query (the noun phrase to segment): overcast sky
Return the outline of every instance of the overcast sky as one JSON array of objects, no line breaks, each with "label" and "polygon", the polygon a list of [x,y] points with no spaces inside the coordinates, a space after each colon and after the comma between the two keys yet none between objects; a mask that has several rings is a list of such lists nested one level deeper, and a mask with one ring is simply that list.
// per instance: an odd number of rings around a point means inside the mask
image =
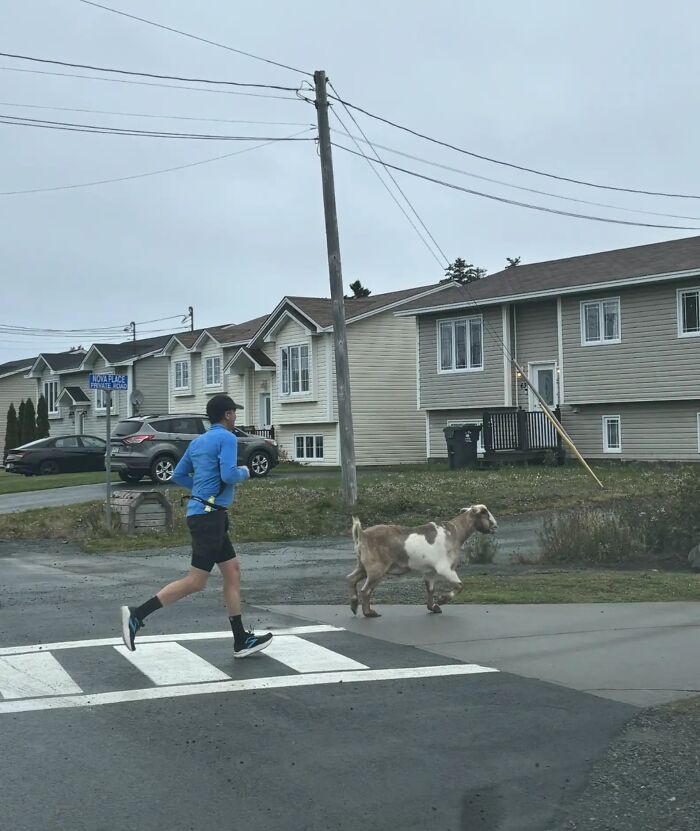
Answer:
[{"label": "overcast sky", "polygon": [[[325,69],[341,95],[366,109],[474,152],[574,178],[641,189],[700,194],[697,89],[700,65],[697,35],[700,14],[694,2],[483,2],[380,0],[341,3],[275,0],[257,4],[219,0],[102,0],[108,5],[309,71]],[[314,142],[279,143],[234,157],[175,172],[113,184],[44,193],[0,196],[2,292],[0,324],[65,329],[112,326],[180,314],[193,304],[196,327],[241,321],[269,312],[284,294],[329,296],[319,163]],[[315,109],[303,102],[31,74],[5,68],[81,72],[1,58],[1,114],[142,129],[261,136],[287,136],[315,122]],[[3,52],[155,73],[297,86],[306,77],[70,0],[0,0]],[[491,201],[395,174],[449,260],[459,256],[495,272],[513,255],[529,262],[694,235],[689,231],[614,225],[547,214]],[[141,173],[196,162],[251,146],[238,143],[83,134],[0,124],[0,191],[62,186]],[[364,161],[335,150],[336,184],[345,285],[358,278],[376,293],[438,281],[444,274]],[[698,221],[676,220],[561,201],[435,168],[382,151],[384,159],[479,191],[555,208],[641,222],[700,226],[699,201],[646,197],[576,186],[490,164],[443,149],[362,116],[361,125],[372,141],[467,172],[586,200],[663,213],[697,215]],[[77,339],[30,339],[0,333],[0,362],[68,347]],[[149,118],[21,108],[13,104],[219,119],[290,122],[280,126]],[[170,324],[147,324],[142,332]]]}]

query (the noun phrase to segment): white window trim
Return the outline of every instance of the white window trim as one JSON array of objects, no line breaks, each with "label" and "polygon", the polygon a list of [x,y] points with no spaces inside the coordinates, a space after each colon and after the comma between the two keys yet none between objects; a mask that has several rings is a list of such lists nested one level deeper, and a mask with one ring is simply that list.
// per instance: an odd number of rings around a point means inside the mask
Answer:
[{"label": "white window trim", "polygon": [[[317,433],[306,433],[304,434],[295,434],[293,438],[293,458],[295,461],[310,462],[318,461],[316,462],[325,461],[326,438],[323,434]],[[297,439],[301,438],[304,442],[304,447],[306,450],[306,439],[310,437],[314,438],[314,455],[316,451],[316,439],[321,438],[323,445],[323,455],[309,457],[305,455],[301,456],[297,456]]]},{"label": "white window trim", "polygon": [[58,400],[61,393],[60,382],[54,379],[51,379],[42,383],[42,392],[47,402],[48,407],[48,398],[46,395],[46,386],[50,384],[55,385],[56,392],[54,400],[55,404],[55,410],[49,410],[48,415],[49,419],[57,419],[61,417],[60,409],[60,405],[58,404]]},{"label": "white window trim", "polygon": [[[441,318],[436,321],[437,363],[437,374],[444,375],[470,373],[480,372],[484,371],[485,362],[484,351],[484,345],[485,333],[483,315],[472,315],[450,318]],[[467,360],[468,366],[464,368],[441,369],[441,351],[440,328],[441,324],[449,323],[452,324],[452,346],[453,364],[456,356],[456,348],[455,323],[465,321],[467,328]],[[481,323],[481,366],[477,367],[471,367],[471,350],[469,340],[469,334],[470,328],[468,323],[473,320],[479,320]]]},{"label": "white window trim", "polygon": [[[174,361],[173,362],[173,388],[174,394],[178,394],[189,393],[191,389],[192,378],[191,371],[191,361],[187,359],[179,359]],[[188,382],[187,386],[177,386],[177,368],[178,364],[186,364],[188,367]]]},{"label": "white window trim", "polygon": [[[106,393],[110,391],[95,389],[95,413],[99,415],[106,415],[107,410],[106,406],[99,406],[100,393],[102,392]],[[111,408],[110,413],[111,415],[116,414],[116,398],[115,391],[112,391],[111,402]]]},{"label": "white window trim", "polygon": [[682,297],[684,294],[696,292],[700,295],[700,287],[687,287],[685,288],[677,289],[677,322],[678,338],[687,338],[700,337],[700,331],[694,332],[683,332],[683,325],[682,302]]},{"label": "white window trim", "polygon": [[[580,300],[580,323],[581,345],[585,347],[592,346],[603,346],[607,345],[618,344],[622,342],[622,325],[621,300],[619,296],[616,297],[606,297],[595,300]],[[604,321],[603,306],[605,302],[617,302],[618,308],[618,338],[606,339],[604,336]],[[585,307],[590,306],[595,304],[599,306],[599,333],[603,336],[596,340],[586,340],[585,315]]]},{"label": "white window trim", "polygon": [[[223,364],[221,356],[215,355],[204,358],[204,387],[210,389],[214,388],[218,389],[222,387],[223,383]],[[207,380],[208,376],[208,362],[219,360],[219,380],[209,384]]]},{"label": "white window trim", "polygon": [[479,435],[477,445],[477,454],[482,456],[485,452],[485,450],[483,442],[483,420],[474,418],[472,419],[453,419],[447,420],[446,425],[447,426],[477,425],[482,427],[482,429]]},{"label": "white window trim", "polygon": [[[622,453],[621,417],[620,415],[604,415],[602,418],[603,446],[603,452],[609,454],[618,454]],[[609,420],[617,420],[618,422],[619,447],[610,448],[608,444],[608,436],[607,425]]]},{"label": "white window trim", "polygon": [[[313,345],[309,342],[302,342],[298,343],[288,344],[279,347],[278,362],[278,397],[285,400],[292,399],[307,398],[312,396],[314,388],[313,357]],[[297,392],[292,392],[291,359],[289,350],[296,349],[300,349],[303,347],[308,347],[308,371],[309,379],[308,390],[301,390]],[[282,375],[283,369],[282,354],[284,350],[288,351],[289,391],[284,393]],[[301,386],[301,355],[299,361],[300,384]]]}]

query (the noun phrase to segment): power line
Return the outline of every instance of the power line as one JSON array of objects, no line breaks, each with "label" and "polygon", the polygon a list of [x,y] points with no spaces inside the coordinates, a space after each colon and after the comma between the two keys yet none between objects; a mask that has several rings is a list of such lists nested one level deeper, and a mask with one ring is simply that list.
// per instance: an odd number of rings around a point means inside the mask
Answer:
[{"label": "power line", "polygon": [[[657,228],[679,230],[700,230],[697,226],[684,226],[644,223],[576,213],[517,201],[470,189],[394,165],[381,161],[382,166],[455,190],[511,205],[563,216],[629,226]],[[353,155],[363,157],[362,154],[334,142],[333,146]]]},{"label": "power line", "polygon": [[[383,168],[390,178],[412,212],[432,242],[443,258],[443,263],[438,259],[431,248],[431,253],[443,268],[449,265],[449,260],[422,219],[389,169]],[[343,104],[345,110],[373,152],[376,158],[381,164],[382,160],[377,151],[349,109]],[[348,133],[347,128],[337,112],[333,110],[335,116]],[[366,159],[374,171],[378,173],[375,168],[370,159]],[[337,96],[337,91],[330,81],[329,85]],[[355,142],[358,151],[363,154],[359,145]],[[415,227],[411,221],[411,226]]]},{"label": "power line", "polygon": [[[126,181],[154,176],[207,164],[246,153],[277,143],[277,139],[240,150],[210,158],[163,169],[125,176],[67,185],[0,192],[0,196],[5,196],[38,193],[76,189]],[[297,133],[289,137],[290,138],[301,134]],[[309,132],[305,130],[300,132]]]},{"label": "power line", "polygon": [[286,64],[269,59],[220,43],[150,20],[88,0],[79,0],[85,4],[159,28],[168,31],[238,54],[272,65],[310,76],[313,74],[299,69]]},{"label": "power line", "polygon": [[44,70],[38,70],[15,67],[1,66],[0,70],[32,74],[92,80],[105,82],[173,89],[180,89],[205,93],[233,95],[240,96],[292,101],[298,101],[297,96],[249,92],[226,89],[211,89],[204,87],[196,87],[174,84],[164,84],[155,82],[141,81],[130,79],[114,78],[67,73]]},{"label": "power line", "polygon": [[176,139],[220,141],[309,141],[313,139],[273,137],[269,136],[242,136],[211,134],[185,133],[162,131],[148,131],[129,128],[105,127],[98,125],[64,122],[16,116],[0,113],[0,123],[19,126],[64,130],[75,132],[84,132],[137,137],[148,137]]},{"label": "power line", "polygon": [[218,85],[278,90],[279,91],[296,92],[297,87],[292,87],[259,83],[249,83],[217,79],[199,78],[166,75],[140,71],[127,70],[75,63],[16,54],[0,52],[0,57],[23,60],[33,62],[87,70],[165,80],[171,80]]},{"label": "power line", "polygon": [[229,119],[205,117],[158,114],[138,112],[108,111],[85,108],[77,108],[7,102],[0,101],[0,106],[45,110],[49,110],[95,114],[145,118],[220,123],[228,123],[273,126],[288,126],[313,127],[314,125],[304,122],[274,121],[265,120],[259,121],[236,119]]},{"label": "power line", "polygon": [[688,199],[700,199],[700,195],[663,192],[608,185],[562,176],[479,154],[459,147],[450,143],[427,135],[368,111],[358,106],[334,96],[329,97],[371,118],[430,142],[481,160],[515,169],[558,180],[600,189],[654,196]]},{"label": "power line", "polygon": [[[434,167],[484,181],[527,192],[572,202],[633,213],[679,219],[686,219],[700,222],[700,217],[696,216],[681,215],[651,211],[608,203],[603,203],[587,200],[518,185],[513,183],[477,174],[458,168],[429,160],[425,158],[407,153],[385,145],[374,143],[374,147],[381,149],[396,155]],[[346,130],[344,134],[350,138],[362,142],[366,141],[351,134]]]}]

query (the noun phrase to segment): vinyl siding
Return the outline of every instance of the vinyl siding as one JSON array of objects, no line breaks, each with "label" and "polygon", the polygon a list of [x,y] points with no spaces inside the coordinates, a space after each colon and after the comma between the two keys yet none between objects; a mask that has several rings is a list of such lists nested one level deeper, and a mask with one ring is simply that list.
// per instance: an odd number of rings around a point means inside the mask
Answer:
[{"label": "vinyl siding", "polygon": [[[464,409],[462,410],[447,410],[431,411],[427,412],[430,441],[429,447],[426,452],[429,459],[447,459],[447,448],[445,436],[443,430],[449,422],[482,423],[483,409]],[[423,427],[425,432],[425,423]]]},{"label": "vinyl siding", "polygon": [[[564,352],[565,400],[569,403],[616,401],[620,402],[694,399],[700,397],[700,337],[678,338],[677,289],[700,285],[700,277],[687,281],[638,286],[614,292],[562,298]],[[622,343],[590,346],[581,346],[580,304],[582,300],[605,299],[609,297],[620,297]]]},{"label": "vinyl siding", "polygon": [[328,466],[336,466],[340,464],[338,451],[337,424],[314,423],[316,424],[303,423],[298,425],[286,424],[276,429],[276,438],[279,447],[291,460],[295,460],[295,436],[300,435],[322,435],[324,440],[324,460],[311,460],[308,464]]},{"label": "vinyl siding", "polygon": [[134,389],[138,389],[144,395],[144,402],[140,409],[141,413],[147,414],[152,413],[163,413],[168,411],[168,376],[170,365],[168,358],[158,357],[149,357],[135,362],[133,367]]},{"label": "vinyl siding", "polygon": [[[516,359],[523,369],[528,373],[528,364],[538,362],[558,362],[557,308],[556,301],[517,304],[514,308],[513,340]],[[529,391],[520,388],[520,383],[516,383],[517,398],[514,403],[529,410]]]},{"label": "vinyl siding", "polygon": [[10,404],[14,404],[17,411],[22,400],[32,399],[36,408],[38,397],[36,379],[26,379],[21,372],[0,379],[0,462],[2,462],[2,454],[4,450],[5,442],[7,414]]},{"label": "vinyl siding", "polygon": [[[326,398],[328,389],[327,374],[327,353],[324,341],[325,336],[313,336],[295,321],[289,320],[276,333],[274,354],[271,354],[270,345],[266,344],[266,350],[273,358],[277,366],[273,395],[273,421],[274,425],[293,424],[317,424],[329,421]],[[298,345],[308,344],[310,351],[310,390],[308,394],[300,395],[280,395],[281,351],[282,347]],[[256,409],[255,390],[250,387],[250,406]]]},{"label": "vinyl siding", "polygon": [[353,323],[347,330],[356,459],[358,465],[396,464],[423,462],[426,457],[425,415],[417,409],[416,347],[416,324],[413,318],[398,318],[390,311]]},{"label": "vinyl siding", "polygon": [[420,354],[419,361],[421,396],[421,407],[426,409],[439,408],[468,408],[472,406],[504,406],[504,365],[501,345],[498,339],[503,337],[503,328],[501,306],[483,308],[483,370],[472,372],[438,373],[438,321],[460,316],[445,314],[421,317],[419,321]]},{"label": "vinyl siding", "polygon": [[[674,402],[612,403],[580,406],[578,413],[573,412],[572,407],[565,405],[562,414],[563,425],[584,457],[590,458],[655,461],[700,461],[698,449],[698,414],[700,410],[700,397],[693,401]],[[620,416],[621,453],[603,453],[603,416]]]}]

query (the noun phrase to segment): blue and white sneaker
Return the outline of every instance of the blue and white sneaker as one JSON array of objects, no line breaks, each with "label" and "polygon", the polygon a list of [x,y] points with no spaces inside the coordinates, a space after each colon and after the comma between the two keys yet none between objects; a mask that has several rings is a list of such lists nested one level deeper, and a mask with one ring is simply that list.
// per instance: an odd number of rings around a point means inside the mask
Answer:
[{"label": "blue and white sneaker", "polygon": [[122,633],[123,642],[129,651],[135,651],[135,638],[136,634],[145,624],[133,615],[132,607],[122,606],[121,609]]},{"label": "blue and white sneaker", "polygon": [[270,632],[264,635],[256,635],[252,632],[247,632],[244,641],[238,643],[234,642],[234,658],[244,658],[261,651],[270,645],[273,636]]}]

